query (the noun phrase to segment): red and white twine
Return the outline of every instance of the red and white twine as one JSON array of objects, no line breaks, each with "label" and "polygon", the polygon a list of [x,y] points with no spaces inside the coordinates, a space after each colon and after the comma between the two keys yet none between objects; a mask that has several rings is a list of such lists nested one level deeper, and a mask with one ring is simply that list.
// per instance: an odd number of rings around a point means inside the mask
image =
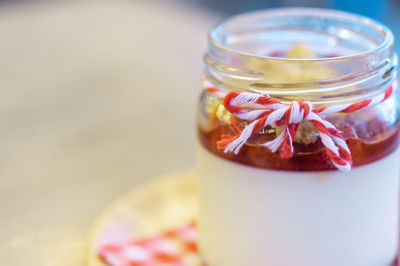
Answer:
[{"label": "red and white twine", "polygon": [[139,240],[125,241],[118,243],[114,243],[104,244],[99,247],[98,254],[101,259],[110,266],[197,266],[203,265],[198,255],[197,244],[198,236],[195,223],[193,222],[190,224]]},{"label": "red and white twine", "polygon": [[[175,228],[166,232],[151,236],[149,238],[138,240],[133,238],[131,241],[100,245],[98,252],[99,257],[109,266],[205,266],[197,247],[198,237],[197,229],[194,223],[181,227]],[[399,266],[397,257],[391,266]]]},{"label": "red and white twine", "polygon": [[351,170],[352,160],[351,153],[345,140],[338,130],[331,123],[324,119],[324,115],[335,113],[349,113],[381,103],[391,96],[397,85],[397,80],[380,95],[371,99],[366,99],[355,103],[338,105],[318,108],[313,108],[312,102],[306,101],[296,100],[287,105],[271,97],[259,93],[228,91],[218,87],[205,78],[202,81],[204,88],[210,93],[219,98],[223,99],[223,105],[228,111],[238,118],[250,122],[239,134],[232,136],[223,135],[221,140],[217,142],[217,147],[227,152],[234,152],[236,155],[249,138],[253,136],[261,130],[268,126],[275,128],[282,128],[282,132],[273,140],[261,144],[273,152],[279,151],[282,158],[291,158],[294,152],[293,141],[299,126],[302,121],[309,121],[315,128],[318,132],[325,149],[326,153],[334,166],[340,170],[346,172]]}]

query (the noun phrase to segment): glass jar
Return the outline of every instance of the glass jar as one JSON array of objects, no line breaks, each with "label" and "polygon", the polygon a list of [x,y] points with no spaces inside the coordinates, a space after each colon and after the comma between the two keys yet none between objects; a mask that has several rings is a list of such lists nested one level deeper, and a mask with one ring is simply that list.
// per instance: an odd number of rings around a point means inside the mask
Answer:
[{"label": "glass jar", "polygon": [[197,120],[199,144],[197,150],[199,185],[199,218],[200,250],[208,266],[387,266],[392,264],[398,251],[399,203],[399,94],[396,88],[396,72],[397,58],[393,50],[393,34],[384,25],[364,17],[337,11],[318,9],[296,9],[271,10],[240,15],[227,20],[212,30],[209,36],[209,50],[205,58],[205,88],[201,96]]}]

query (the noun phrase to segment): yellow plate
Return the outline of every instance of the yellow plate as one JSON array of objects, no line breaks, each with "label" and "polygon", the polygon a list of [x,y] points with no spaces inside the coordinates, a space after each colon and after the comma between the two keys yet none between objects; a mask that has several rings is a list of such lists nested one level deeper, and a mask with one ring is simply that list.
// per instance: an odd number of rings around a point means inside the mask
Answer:
[{"label": "yellow plate", "polygon": [[117,241],[139,237],[144,237],[156,234],[175,227],[184,225],[189,222],[194,220],[197,215],[197,185],[194,171],[185,171],[160,177],[154,182],[134,190],[109,206],[94,223],[89,234],[89,242],[87,258],[87,266],[104,266],[105,264],[100,261],[97,255],[97,248],[106,238],[108,240],[113,239]]}]

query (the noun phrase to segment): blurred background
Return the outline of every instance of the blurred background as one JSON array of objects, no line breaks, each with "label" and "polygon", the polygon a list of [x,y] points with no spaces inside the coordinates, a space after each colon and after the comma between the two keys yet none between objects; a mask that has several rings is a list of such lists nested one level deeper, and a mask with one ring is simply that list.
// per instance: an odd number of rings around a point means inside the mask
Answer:
[{"label": "blurred background", "polygon": [[[359,13],[382,21],[388,25],[400,39],[400,0],[394,0],[185,0],[165,0],[153,1],[117,0],[15,1],[0,0],[0,244],[0,261],[5,265],[83,265],[83,258],[86,232],[92,221],[103,208],[119,196],[161,174],[194,166],[195,110],[202,68],[202,58],[207,46],[206,34],[218,21],[230,15],[251,10],[285,6],[308,6],[334,8]],[[395,49],[400,52],[400,40]]]}]

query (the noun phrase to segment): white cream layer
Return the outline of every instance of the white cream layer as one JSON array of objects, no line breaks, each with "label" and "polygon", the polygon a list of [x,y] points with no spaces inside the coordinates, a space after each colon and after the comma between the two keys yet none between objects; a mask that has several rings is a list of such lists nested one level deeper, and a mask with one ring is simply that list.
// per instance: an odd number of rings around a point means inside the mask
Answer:
[{"label": "white cream layer", "polygon": [[200,249],[208,265],[215,266],[389,266],[395,258],[398,249],[399,205],[399,150],[376,162],[363,166],[354,168],[348,174],[337,171],[298,172],[267,170],[250,167],[219,158],[198,145],[197,153],[199,182],[199,200],[200,204],[199,215]]}]

